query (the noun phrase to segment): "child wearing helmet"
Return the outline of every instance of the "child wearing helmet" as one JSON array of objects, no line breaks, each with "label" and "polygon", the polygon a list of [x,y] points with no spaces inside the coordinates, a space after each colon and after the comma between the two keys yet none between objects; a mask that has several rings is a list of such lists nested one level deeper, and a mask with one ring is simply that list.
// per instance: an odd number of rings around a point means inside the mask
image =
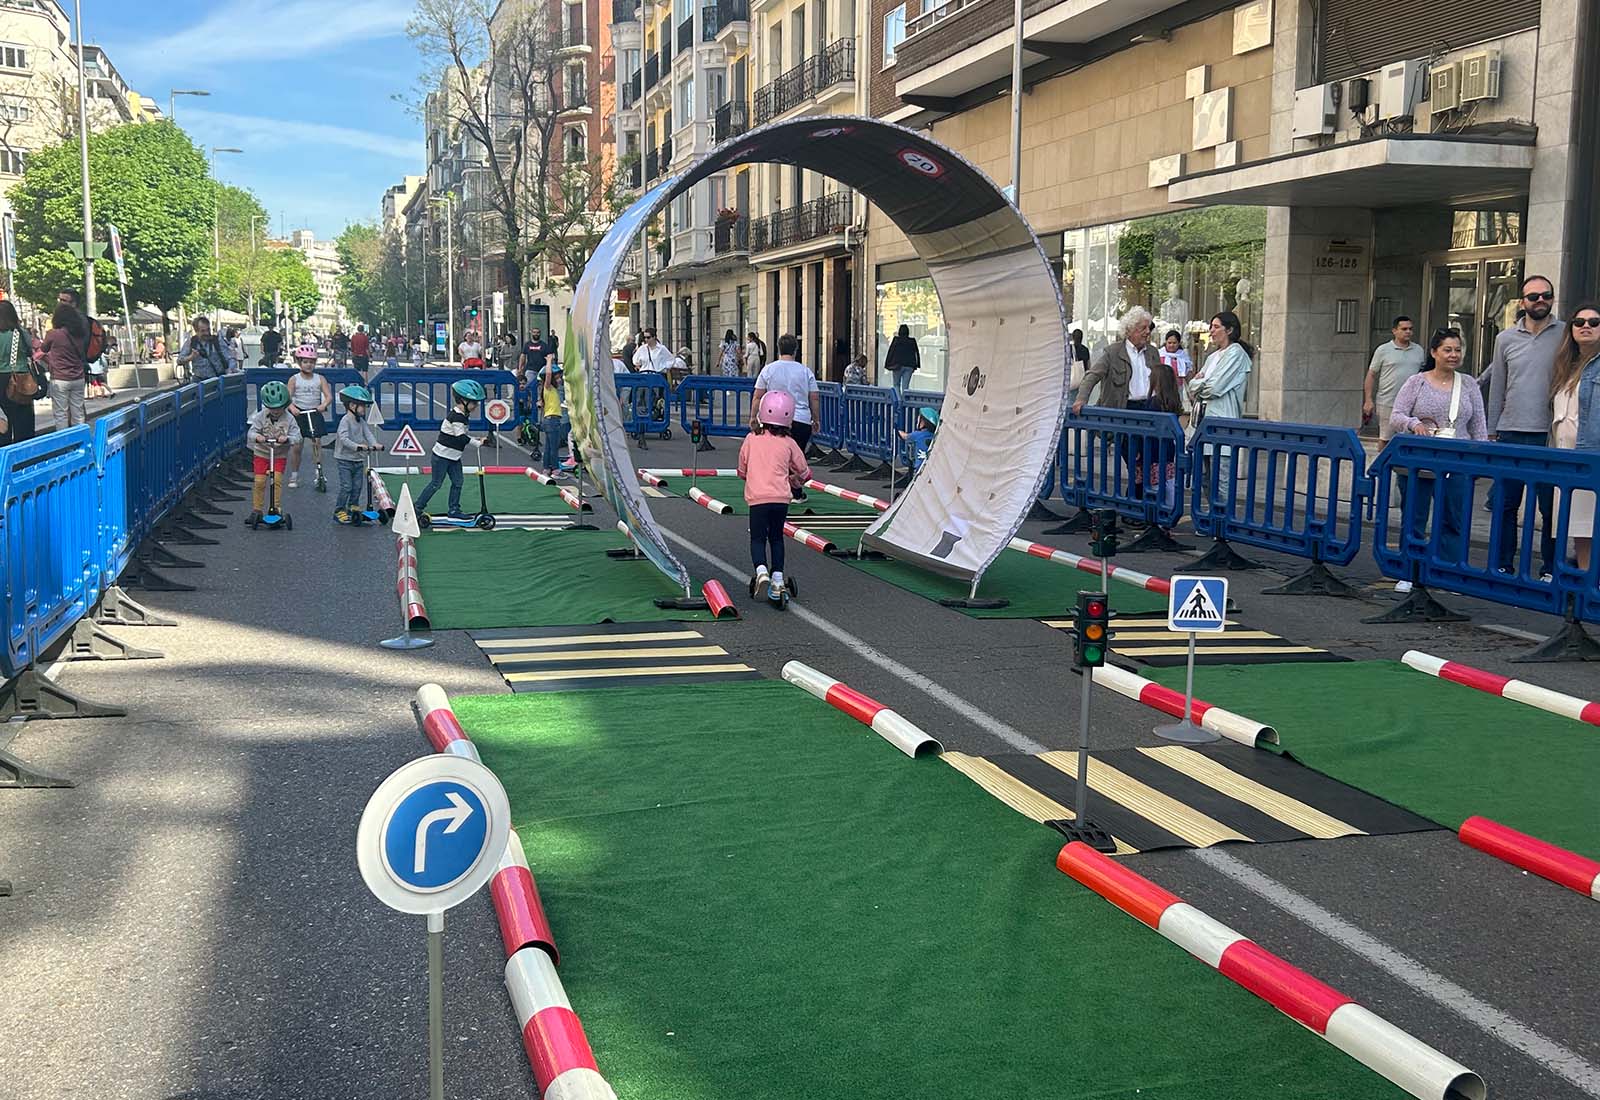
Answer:
[{"label": "child wearing helmet", "polygon": [[570,426],[568,415],[565,407],[564,374],[562,364],[551,359],[540,376],[538,403],[541,426],[542,458],[543,472],[550,477],[561,477],[560,448]]},{"label": "child wearing helmet", "polygon": [[758,406],[755,427],[742,443],[737,464],[738,476],[745,481],[744,498],[750,509],[751,551],[755,574],[749,586],[753,598],[770,585],[769,598],[780,603],[784,595],[785,529],[792,492],[812,476],[800,447],[790,434],[795,412],[794,398],[785,390],[775,389],[764,394]]},{"label": "child wearing helmet", "polygon": [[253,480],[252,497],[252,511],[247,522],[252,525],[260,521],[265,503],[267,477],[270,472],[275,479],[276,498],[281,503],[288,448],[301,440],[298,426],[289,411],[290,395],[288,387],[281,381],[270,381],[261,386],[259,396],[262,406],[251,417],[248,423],[247,439],[252,451]]},{"label": "child wearing helmet", "polygon": [[339,492],[336,504],[335,519],[342,524],[362,523],[362,514],[357,508],[364,465],[362,452],[381,450],[375,430],[367,419],[368,409],[372,402],[372,395],[366,387],[352,384],[342,388],[339,396],[346,410],[337,427],[334,451],[339,477]]},{"label": "child wearing helmet", "polygon": [[911,469],[918,472],[927,457],[939,423],[939,411],[931,407],[920,407],[918,411],[918,420],[916,429],[910,432],[898,431],[898,436],[909,445]]},{"label": "child wearing helmet", "polygon": [[302,345],[293,353],[298,372],[287,381],[291,397],[290,408],[300,430],[301,440],[293,445],[290,458],[288,488],[298,488],[298,476],[304,453],[303,440],[310,439],[313,445],[314,459],[320,476],[321,455],[319,438],[326,433],[325,414],[332,404],[333,396],[331,386],[325,378],[315,372],[317,357],[316,349],[309,345]]},{"label": "child wearing helmet", "polygon": [[463,479],[462,456],[469,443],[480,447],[483,441],[470,439],[469,420],[486,396],[483,386],[475,380],[462,379],[452,385],[453,405],[444,422],[432,451],[433,460],[431,480],[415,501],[417,513],[424,513],[428,503],[448,476],[451,484],[448,500],[448,515],[455,519],[467,519],[460,506]]}]

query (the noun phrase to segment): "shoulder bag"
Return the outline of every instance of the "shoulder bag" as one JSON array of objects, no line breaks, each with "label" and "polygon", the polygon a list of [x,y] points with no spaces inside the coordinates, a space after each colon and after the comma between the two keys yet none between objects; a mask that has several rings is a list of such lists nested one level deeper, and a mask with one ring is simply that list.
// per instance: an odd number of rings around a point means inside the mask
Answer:
[{"label": "shoulder bag", "polygon": [[14,403],[19,403],[37,398],[40,394],[41,386],[36,373],[37,369],[30,359],[25,364],[22,353],[23,337],[20,327],[10,333],[9,371],[6,389],[6,399]]}]

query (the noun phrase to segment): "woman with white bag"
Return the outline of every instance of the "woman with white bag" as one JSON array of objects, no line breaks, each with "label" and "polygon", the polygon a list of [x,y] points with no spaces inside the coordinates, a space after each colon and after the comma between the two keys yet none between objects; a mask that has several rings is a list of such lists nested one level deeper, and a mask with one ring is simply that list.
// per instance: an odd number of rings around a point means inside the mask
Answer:
[{"label": "woman with white bag", "polygon": [[[1390,422],[1397,433],[1486,441],[1488,437],[1482,396],[1476,382],[1458,373],[1465,353],[1460,330],[1452,328],[1436,329],[1428,345],[1431,368],[1407,378],[1396,398]],[[1462,562],[1465,549],[1465,530],[1470,482],[1449,473],[1444,478],[1439,519],[1440,525],[1439,553],[1448,561]],[[1433,473],[1418,470],[1418,495],[1407,537],[1418,542],[1424,541],[1435,492]]]}]

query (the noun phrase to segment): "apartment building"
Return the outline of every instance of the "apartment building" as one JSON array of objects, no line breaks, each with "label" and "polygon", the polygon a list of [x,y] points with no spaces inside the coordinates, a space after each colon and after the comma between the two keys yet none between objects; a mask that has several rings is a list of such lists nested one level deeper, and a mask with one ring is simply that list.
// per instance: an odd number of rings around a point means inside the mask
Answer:
[{"label": "apartment building", "polygon": [[300,324],[321,336],[330,335],[337,327],[350,332],[350,320],[339,299],[339,278],[343,271],[335,243],[326,241],[318,241],[310,229],[299,229],[290,234],[290,245],[301,253],[312,273],[319,295],[319,306],[310,318],[299,318]]},{"label": "apartment building", "polygon": [[386,234],[401,232],[405,224],[404,211],[411,198],[421,187],[424,181],[424,175],[405,175],[400,182],[387,189],[382,198],[380,206],[380,228]]}]

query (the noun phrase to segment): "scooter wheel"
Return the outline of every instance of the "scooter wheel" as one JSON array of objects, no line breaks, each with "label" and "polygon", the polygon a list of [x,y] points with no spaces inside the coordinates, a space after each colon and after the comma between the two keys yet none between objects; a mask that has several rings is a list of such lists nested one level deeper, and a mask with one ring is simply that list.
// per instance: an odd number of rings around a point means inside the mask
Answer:
[{"label": "scooter wheel", "polygon": [[664,441],[670,440],[672,437],[672,433],[670,429],[666,429],[660,434],[660,438]]},{"label": "scooter wheel", "polygon": [[289,514],[285,513],[282,516],[282,525],[285,530],[292,530],[292,518]]},{"label": "scooter wheel", "polygon": [[417,517],[419,528],[425,530],[430,528],[432,523],[431,515],[424,513],[418,513]]},{"label": "scooter wheel", "polygon": [[785,586],[786,598],[784,602],[787,603],[787,597],[794,597],[798,596],[798,587],[796,581],[791,577],[785,577]]},{"label": "scooter wheel", "polygon": [[489,531],[494,529],[496,525],[496,518],[493,514],[487,513],[480,513],[475,520],[475,526],[480,529],[485,531]]},{"label": "scooter wheel", "polygon": [[327,480],[323,477],[318,477],[315,483],[315,491],[319,493],[327,493]]}]

